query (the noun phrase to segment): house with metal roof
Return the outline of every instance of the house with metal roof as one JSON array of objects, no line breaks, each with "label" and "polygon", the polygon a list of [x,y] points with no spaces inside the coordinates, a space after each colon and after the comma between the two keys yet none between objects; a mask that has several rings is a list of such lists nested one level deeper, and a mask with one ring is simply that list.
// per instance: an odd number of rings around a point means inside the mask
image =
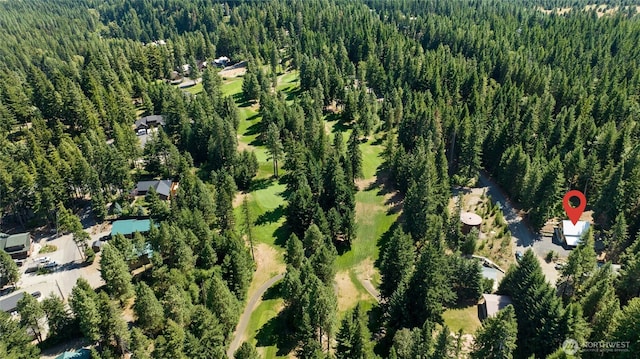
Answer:
[{"label": "house with metal roof", "polygon": [[586,233],[590,226],[590,223],[586,221],[578,221],[575,225],[569,220],[563,220],[561,230],[561,237],[568,247],[575,247],[581,243],[583,234]]},{"label": "house with metal roof", "polygon": [[135,232],[145,233],[149,232],[151,224],[150,219],[130,219],[126,220],[117,220],[112,223],[111,237],[112,237],[118,234],[122,234],[126,237],[132,237]]},{"label": "house with metal roof", "polygon": [[32,238],[30,233],[22,233],[10,235],[4,233],[0,233],[0,248],[6,252],[14,259],[25,259],[31,255],[33,247]]},{"label": "house with metal roof", "polygon": [[136,188],[130,193],[134,196],[144,196],[152,187],[155,191],[160,199],[166,200],[170,198],[172,194],[174,194],[177,188],[178,183],[170,179],[166,179],[164,180],[140,181],[136,184]]}]

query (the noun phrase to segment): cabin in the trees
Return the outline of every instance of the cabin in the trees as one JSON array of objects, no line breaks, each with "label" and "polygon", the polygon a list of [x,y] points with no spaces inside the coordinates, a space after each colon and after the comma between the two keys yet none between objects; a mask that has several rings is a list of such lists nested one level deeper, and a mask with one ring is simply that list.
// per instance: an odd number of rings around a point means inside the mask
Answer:
[{"label": "cabin in the trees", "polygon": [[586,221],[578,221],[575,225],[569,220],[563,220],[560,232],[561,240],[569,247],[575,247],[581,243],[583,234],[586,233],[590,226],[590,223]]},{"label": "cabin in the trees", "polygon": [[140,131],[144,131],[145,133],[150,129],[159,127],[164,126],[165,122],[162,115],[149,115],[151,116],[146,116],[139,119],[135,121],[135,131],[140,134]]},{"label": "cabin in the trees", "polygon": [[229,58],[225,56],[220,56],[222,57],[217,58],[214,60],[214,64],[219,67],[226,67],[230,61],[230,59]]},{"label": "cabin in the trees", "polygon": [[478,316],[480,320],[495,316],[497,312],[504,308],[508,305],[512,304],[511,298],[505,295],[483,294],[482,298],[478,306]]},{"label": "cabin in the trees", "polygon": [[150,231],[151,222],[150,219],[129,219],[127,220],[120,220],[112,222],[111,238],[118,234],[121,234],[128,238],[132,238],[135,232],[146,233]]},{"label": "cabin in the trees", "polygon": [[31,255],[33,247],[33,243],[31,235],[28,233],[22,233],[10,235],[4,233],[0,233],[0,248],[6,252],[10,255],[12,259],[26,259]]},{"label": "cabin in the trees", "polygon": [[148,191],[152,188],[154,189],[160,199],[164,200],[168,200],[172,195],[175,195],[178,186],[178,182],[174,182],[170,179],[163,180],[140,181],[136,184],[136,188],[132,191],[131,196],[142,196],[146,195]]}]

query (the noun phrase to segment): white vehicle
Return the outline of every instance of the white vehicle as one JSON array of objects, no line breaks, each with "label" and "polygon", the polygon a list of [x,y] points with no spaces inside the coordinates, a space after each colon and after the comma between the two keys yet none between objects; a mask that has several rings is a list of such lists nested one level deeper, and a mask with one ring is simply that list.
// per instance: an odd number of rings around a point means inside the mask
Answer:
[{"label": "white vehicle", "polygon": [[139,136],[148,134],[147,133],[147,130],[145,129],[139,129],[137,132],[138,137]]},{"label": "white vehicle", "polygon": [[43,265],[43,268],[47,269],[51,269],[57,267],[58,265],[58,263],[54,261],[52,261]]},{"label": "white vehicle", "polygon": [[51,261],[51,258],[46,256],[45,257],[41,257],[34,260],[38,263],[47,263]]}]

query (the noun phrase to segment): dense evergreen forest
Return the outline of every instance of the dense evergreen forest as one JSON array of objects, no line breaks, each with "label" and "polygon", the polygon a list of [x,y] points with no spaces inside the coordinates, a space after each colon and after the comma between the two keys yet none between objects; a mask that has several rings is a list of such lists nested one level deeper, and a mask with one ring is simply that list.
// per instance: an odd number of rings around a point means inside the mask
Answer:
[{"label": "dense evergreen forest", "polygon": [[[284,219],[280,232],[273,233],[287,266],[277,296],[283,300],[277,336],[280,356],[292,354],[299,358],[558,358],[573,357],[560,349],[564,340],[631,342],[631,350],[615,357],[634,358],[640,350],[640,49],[640,17],[633,1],[614,2],[620,9],[600,17],[587,1],[409,0],[276,0],[270,1],[156,0],[128,1],[66,0],[0,1],[0,198],[1,225],[32,229],[61,224],[83,248],[88,241],[75,214],[89,205],[97,221],[123,216],[148,215],[154,223],[149,234],[113,238],[100,253],[101,274],[107,284],[97,292],[80,279],[67,303],[53,296],[39,302],[27,295],[19,306],[20,322],[0,312],[0,358],[36,358],[40,348],[81,335],[93,343],[92,358],[117,358],[131,352],[133,358],[225,358],[254,276],[252,217],[249,205],[236,199],[272,182],[281,185],[286,203],[278,208]],[[569,188],[585,192],[596,226],[570,255],[557,285],[548,284],[532,251],[509,269],[497,292],[511,295],[514,304],[483,323],[469,349],[461,344],[462,333],[452,333],[442,320],[445,309],[474,302],[492,286],[481,278],[479,264],[459,256],[474,253],[477,231],[463,236],[458,215],[449,210],[452,187],[475,185],[482,170],[495,179],[526,216],[527,223],[537,231],[550,219],[562,216],[562,197]],[[375,175],[402,198],[401,216],[378,241],[374,259],[379,275],[380,303],[338,310],[336,290],[336,262],[353,253],[358,234],[356,194],[363,191],[364,167],[369,160],[361,145],[377,141],[384,148]],[[168,203],[151,190],[145,199],[147,210],[129,206],[127,198],[138,179],[172,178],[181,185]],[[230,95],[212,62],[221,55],[246,66],[240,92]],[[141,147],[132,124],[144,115],[163,115],[165,125]],[[133,278],[126,265],[147,243],[153,248],[151,266]],[[597,267],[594,241],[603,241],[610,260],[623,266],[618,274],[608,265]],[[256,137],[251,147],[238,143],[251,108],[261,120],[249,128]],[[202,90],[194,95],[171,83],[176,76],[201,81]],[[283,91],[278,80],[286,73],[299,74],[299,87]],[[235,358],[257,358],[261,354],[247,341],[235,354]],[[49,336],[42,339],[40,318],[47,318]],[[10,269],[10,260],[0,258],[3,277]],[[134,320],[127,324],[120,312],[131,309]],[[574,8],[561,15],[539,9]],[[605,357],[600,353],[584,352],[579,357]],[[34,346],[25,328],[36,334]],[[327,122],[335,121],[334,131],[327,131]]]}]

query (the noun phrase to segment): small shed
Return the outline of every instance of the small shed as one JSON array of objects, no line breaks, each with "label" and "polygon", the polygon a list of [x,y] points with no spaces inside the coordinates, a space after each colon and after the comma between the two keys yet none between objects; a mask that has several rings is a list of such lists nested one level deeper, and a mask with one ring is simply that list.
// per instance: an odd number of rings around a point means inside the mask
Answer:
[{"label": "small shed", "polygon": [[468,212],[463,212],[460,214],[460,218],[462,225],[462,232],[467,235],[474,227],[480,232],[480,227],[482,223],[482,218],[478,215],[474,213]]},{"label": "small shed", "polygon": [[504,308],[512,303],[511,298],[505,295],[483,294],[482,298],[478,306],[478,316],[481,321],[489,317],[495,316],[498,311]]}]

